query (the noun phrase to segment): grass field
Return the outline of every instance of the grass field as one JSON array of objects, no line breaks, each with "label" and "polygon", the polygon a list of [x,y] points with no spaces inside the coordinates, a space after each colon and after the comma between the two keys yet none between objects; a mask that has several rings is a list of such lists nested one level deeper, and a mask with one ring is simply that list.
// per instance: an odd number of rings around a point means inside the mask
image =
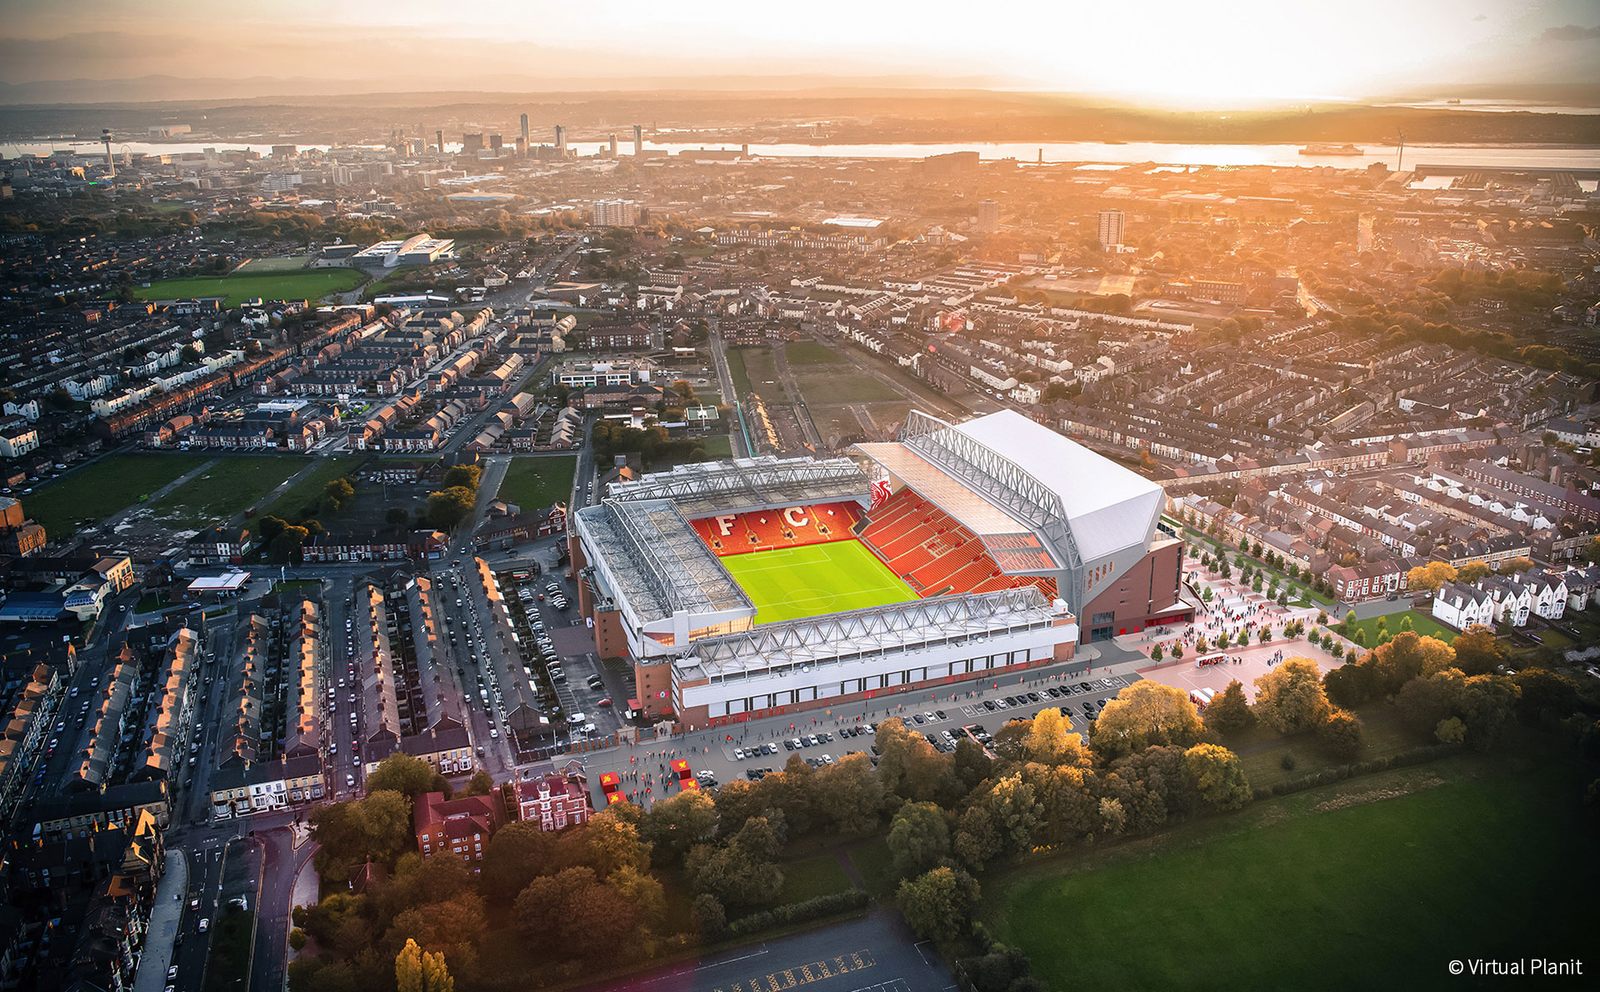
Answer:
[{"label": "grass field", "polygon": [[242,512],[309,464],[310,459],[302,456],[274,456],[223,457],[198,476],[151,505],[152,512],[178,527],[200,528],[221,523]]},{"label": "grass field", "polygon": [[296,272],[305,270],[310,255],[287,255],[267,258],[248,259],[240,263],[230,275],[244,274],[258,275],[269,273]]},{"label": "grass field", "polygon": [[94,522],[149,498],[150,494],[206,463],[210,456],[195,454],[154,455],[150,454],[126,454],[103,458],[57,481],[41,487],[23,498],[25,509],[47,532],[52,539],[70,536],[86,521]]},{"label": "grass field", "polygon": [[513,457],[497,493],[498,498],[514,503],[526,510],[545,508],[558,501],[564,504],[570,501],[577,459],[565,457]]},{"label": "grass field", "polygon": [[835,855],[830,851],[795,860],[781,863],[780,867],[784,874],[784,882],[777,900],[779,904],[803,901],[825,895],[847,891],[853,887]]},{"label": "grass field", "polygon": [[298,519],[303,509],[320,497],[329,482],[352,473],[367,459],[362,455],[342,455],[318,459],[316,468],[298,481],[281,495],[271,504],[261,509],[260,516],[271,515],[290,520]]},{"label": "grass field", "polygon": [[796,548],[764,551],[724,557],[721,561],[755,604],[757,625],[915,600],[918,595],[856,540],[845,540]]},{"label": "grass field", "polygon": [[1157,837],[1026,866],[984,885],[998,937],[1019,944],[1031,957],[1034,973],[1051,988],[1190,989],[1460,988],[1462,980],[1446,973],[1449,961],[1467,958],[1570,958],[1593,946],[1591,896],[1600,879],[1578,770],[1556,759],[1465,756],[1361,778],[1252,805],[1238,814],[1188,823]]},{"label": "grass field", "polygon": [[[1435,637],[1448,643],[1452,642],[1459,632],[1440,623],[1427,614],[1412,609],[1399,614],[1390,615],[1383,618],[1390,634],[1400,633],[1403,618],[1410,617],[1413,628],[1419,635]],[[1368,647],[1377,646],[1377,636],[1378,618],[1374,617],[1357,621],[1354,627],[1365,631],[1365,642]],[[1341,620],[1337,625],[1337,629],[1348,637],[1354,638],[1354,628],[1348,631],[1344,630],[1344,625]],[[1340,618],[1329,618],[1335,620]]]},{"label": "grass field", "polygon": [[798,341],[786,345],[786,355],[791,363],[797,365],[825,365],[838,366],[851,364],[848,359],[819,342],[811,341]]},{"label": "grass field", "polygon": [[139,299],[152,300],[224,296],[226,307],[233,308],[250,298],[317,300],[327,295],[354,289],[367,277],[355,269],[337,268],[279,272],[252,273],[249,269],[235,275],[181,278],[157,280],[147,287],[135,288],[134,293]]},{"label": "grass field", "polygon": [[728,458],[732,456],[732,447],[730,438],[726,435],[720,434],[710,434],[700,439],[704,445],[707,455],[712,458]]}]

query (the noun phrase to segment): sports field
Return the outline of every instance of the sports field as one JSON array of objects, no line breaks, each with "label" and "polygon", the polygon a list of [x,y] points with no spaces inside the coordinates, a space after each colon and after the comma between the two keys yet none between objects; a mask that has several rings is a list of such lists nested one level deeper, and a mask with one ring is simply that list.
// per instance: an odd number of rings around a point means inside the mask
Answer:
[{"label": "sports field", "polygon": [[293,271],[254,271],[247,269],[227,276],[206,276],[157,280],[147,287],[134,288],[135,296],[145,300],[181,299],[220,296],[225,297],[224,305],[230,308],[238,306],[245,300],[260,297],[266,299],[306,299],[314,301],[333,293],[347,291],[356,287],[366,278],[362,272],[347,268],[328,268]]},{"label": "sports field", "polygon": [[856,540],[846,540],[795,548],[753,552],[720,559],[757,608],[755,621],[758,625],[915,600],[918,595]]}]

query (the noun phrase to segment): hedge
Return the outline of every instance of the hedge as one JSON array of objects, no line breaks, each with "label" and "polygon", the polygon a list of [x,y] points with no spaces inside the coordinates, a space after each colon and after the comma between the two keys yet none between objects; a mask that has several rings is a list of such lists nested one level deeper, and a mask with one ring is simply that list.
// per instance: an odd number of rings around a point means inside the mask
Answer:
[{"label": "hedge", "polygon": [[852,889],[844,892],[827,894],[804,901],[782,905],[743,917],[729,924],[728,933],[733,936],[742,936],[824,917],[867,906],[871,900],[867,892],[856,889]]}]

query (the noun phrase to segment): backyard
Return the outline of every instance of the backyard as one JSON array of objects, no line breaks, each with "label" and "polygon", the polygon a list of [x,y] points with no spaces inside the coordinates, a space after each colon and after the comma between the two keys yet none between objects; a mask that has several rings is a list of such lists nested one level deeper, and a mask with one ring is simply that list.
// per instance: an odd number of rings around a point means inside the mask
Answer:
[{"label": "backyard", "polygon": [[1028,951],[1036,974],[1051,988],[1198,989],[1420,988],[1460,984],[1447,973],[1448,962],[1462,958],[1571,958],[1591,946],[1589,899],[1599,879],[1577,769],[1558,760],[1463,755],[1253,804],[1237,814],[1191,822],[1158,836],[1022,867],[986,886],[988,914],[1000,937]]}]

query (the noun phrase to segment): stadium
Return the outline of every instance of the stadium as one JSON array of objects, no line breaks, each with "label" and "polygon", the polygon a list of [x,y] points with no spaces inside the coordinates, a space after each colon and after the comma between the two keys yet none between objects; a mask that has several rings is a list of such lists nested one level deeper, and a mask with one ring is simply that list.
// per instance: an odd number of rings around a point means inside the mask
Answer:
[{"label": "stadium", "polygon": [[601,502],[573,513],[570,541],[582,612],[591,620],[599,655],[631,659],[635,676],[634,712],[700,726],[868,699],[893,692],[997,675],[1071,658],[1076,645],[1190,617],[1178,594],[1181,546],[1157,530],[1163,495],[1156,484],[1009,410],[953,425],[914,410],[895,441],[858,444],[847,457],[829,459],[761,457],[683,466],[612,485]]}]

